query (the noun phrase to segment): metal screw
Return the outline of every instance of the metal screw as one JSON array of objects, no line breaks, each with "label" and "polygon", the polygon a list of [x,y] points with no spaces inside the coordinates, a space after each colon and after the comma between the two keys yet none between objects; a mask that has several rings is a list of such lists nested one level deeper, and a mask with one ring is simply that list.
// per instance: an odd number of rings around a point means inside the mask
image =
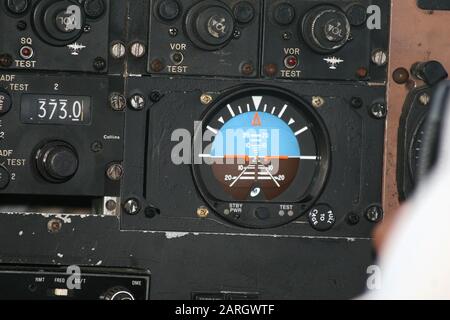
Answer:
[{"label": "metal screw", "polygon": [[374,118],[379,119],[384,119],[387,115],[387,108],[385,104],[381,103],[375,103],[371,106],[370,111],[371,114]]},{"label": "metal screw", "polygon": [[121,42],[114,42],[111,46],[110,52],[112,57],[115,59],[120,59],[124,57],[126,52],[126,48],[124,44]]},{"label": "metal screw", "polygon": [[176,37],[178,34],[178,29],[174,27],[170,27],[169,30],[169,35],[172,37]]},{"label": "metal screw", "polygon": [[25,21],[21,20],[17,23],[17,29],[20,31],[24,31],[27,27],[27,23]]},{"label": "metal screw", "polygon": [[47,228],[50,233],[56,233],[60,231],[62,227],[63,223],[60,219],[52,219],[48,221]]},{"label": "metal screw", "polygon": [[313,99],[312,100],[311,102],[313,107],[318,108],[322,107],[323,106],[325,102],[324,98],[323,98],[319,96],[315,96],[311,98]]},{"label": "metal screw", "polygon": [[139,42],[135,42],[131,44],[130,49],[131,54],[136,58],[140,58],[144,56],[145,54],[145,46],[143,43]]},{"label": "metal screw", "polygon": [[119,93],[115,92],[111,94],[109,99],[111,108],[116,111],[120,111],[124,110],[127,104],[127,102],[125,96]]},{"label": "metal screw", "polygon": [[371,222],[377,223],[378,222],[382,220],[384,215],[383,210],[381,207],[374,205],[376,206],[372,206],[367,209],[365,215],[367,219]]},{"label": "metal screw", "polygon": [[254,71],[254,69],[253,64],[247,62],[247,63],[242,64],[241,71],[242,74],[248,76],[252,75]]},{"label": "metal screw", "polygon": [[428,106],[431,100],[431,98],[429,94],[425,93],[424,93],[419,96],[419,102],[424,106]]},{"label": "metal screw", "polygon": [[130,105],[132,109],[137,110],[141,110],[145,107],[146,101],[145,103],[145,99],[142,95],[138,94],[134,94],[130,99]]},{"label": "metal screw", "polygon": [[358,68],[356,72],[356,76],[361,79],[363,79],[367,77],[368,75],[368,71],[365,67],[362,67]]},{"label": "metal screw", "polygon": [[362,99],[359,97],[352,97],[350,103],[353,108],[358,109],[362,107],[364,103]]},{"label": "metal screw", "polygon": [[155,59],[153,60],[152,61],[150,66],[151,68],[154,72],[161,72],[164,68],[164,63],[159,59]]},{"label": "metal screw", "polygon": [[241,37],[242,33],[240,29],[236,28],[233,33],[234,40],[235,39],[239,39]]},{"label": "metal screw", "polygon": [[381,66],[379,67],[386,65],[387,61],[387,53],[379,48],[372,53],[372,62],[378,66]]},{"label": "metal screw", "polygon": [[108,200],[105,205],[105,207],[108,211],[112,211],[116,210],[117,206],[117,205],[116,201],[112,200]]},{"label": "metal screw", "polygon": [[211,95],[207,94],[202,94],[200,98],[201,103],[205,105],[209,105],[213,100],[213,97]]},{"label": "metal screw", "polygon": [[98,57],[94,59],[93,66],[97,71],[101,71],[101,70],[105,69],[106,65],[106,61],[102,57]]},{"label": "metal screw", "polygon": [[10,67],[12,65],[13,61],[13,59],[11,55],[7,54],[4,54],[0,55],[0,66],[3,67]]},{"label": "metal screw", "polygon": [[197,216],[201,218],[205,218],[209,215],[209,211],[207,207],[202,206],[197,209]]},{"label": "metal screw", "polygon": [[392,76],[394,81],[398,84],[404,84],[409,81],[410,76],[409,71],[405,68],[401,67],[399,68],[398,68],[394,71]]},{"label": "metal screw", "polygon": [[89,33],[91,30],[91,26],[87,24],[85,26],[84,24],[83,31],[85,33]]},{"label": "metal screw", "polygon": [[264,72],[266,76],[273,77],[277,74],[278,70],[278,68],[276,64],[268,64],[264,66]]},{"label": "metal screw", "polygon": [[111,164],[107,169],[106,174],[109,179],[113,181],[119,181],[123,176],[123,168],[121,164],[114,163],[116,164]]},{"label": "metal screw", "polygon": [[154,218],[155,216],[160,215],[160,210],[158,208],[151,206],[149,206],[145,208],[144,213],[147,218]]},{"label": "metal screw", "polygon": [[99,141],[94,141],[91,145],[91,151],[95,152],[96,153],[100,152],[103,148],[103,146],[101,142]]},{"label": "metal screw", "polygon": [[152,102],[157,102],[162,98],[162,94],[158,91],[155,90],[150,93],[149,97]]},{"label": "metal screw", "polygon": [[282,36],[283,40],[287,40],[286,41],[291,39],[292,37],[292,33],[287,31],[283,33]]},{"label": "metal screw", "polygon": [[347,220],[348,224],[353,225],[355,225],[359,223],[360,219],[359,215],[358,215],[354,213],[350,213],[349,215],[348,213]]},{"label": "metal screw", "polygon": [[130,215],[135,215],[139,213],[140,209],[140,205],[137,199],[131,198],[133,199],[129,199],[124,203],[123,208],[126,213]]}]

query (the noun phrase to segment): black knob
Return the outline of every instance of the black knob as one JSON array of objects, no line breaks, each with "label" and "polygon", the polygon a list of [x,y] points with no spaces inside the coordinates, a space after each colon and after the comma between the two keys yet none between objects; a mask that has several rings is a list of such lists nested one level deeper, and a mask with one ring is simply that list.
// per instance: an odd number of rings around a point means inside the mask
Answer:
[{"label": "black knob", "polygon": [[430,86],[432,86],[447,78],[448,74],[445,68],[440,62],[436,61],[426,61],[428,62],[418,63],[414,64],[411,69],[412,74],[423,81]]},{"label": "black knob", "polygon": [[12,103],[10,95],[6,92],[5,92],[0,89],[0,116],[4,115],[5,114],[10,110]]},{"label": "black knob", "polygon": [[1,190],[5,189],[8,185],[10,181],[10,175],[7,169],[4,167],[0,165],[0,190]]},{"label": "black knob", "polygon": [[51,45],[58,46],[62,46],[70,44],[76,41],[81,36],[85,22],[85,12],[82,7],[75,2],[68,0],[55,1],[51,0],[40,0],[35,7],[32,21],[37,34],[41,39]]},{"label": "black knob", "polygon": [[169,21],[176,19],[179,16],[180,12],[180,7],[179,3],[175,0],[162,0],[158,5],[158,9],[157,11],[160,18],[164,20]]},{"label": "black knob", "polygon": [[84,10],[87,16],[92,19],[97,19],[102,16],[105,12],[106,10],[106,6],[104,0],[85,0],[84,5]]},{"label": "black knob", "polygon": [[295,16],[295,10],[293,6],[287,3],[281,3],[275,8],[274,13],[274,20],[280,25],[287,25],[291,24],[294,20]]},{"label": "black knob", "polygon": [[44,179],[53,183],[62,183],[71,179],[78,170],[79,160],[74,148],[70,145],[64,142],[54,141],[46,144],[37,151],[36,156],[36,162],[38,170]]},{"label": "black knob", "polygon": [[235,23],[233,15],[229,7],[228,7],[222,2],[214,0],[205,0],[207,1],[202,1],[190,9],[186,17],[186,30],[189,37],[194,44],[200,48],[206,50],[217,50],[225,46],[232,38],[234,31]]},{"label": "black knob", "polygon": [[135,300],[134,295],[128,290],[122,287],[114,287],[109,289],[99,298],[102,300]]},{"label": "black knob", "polygon": [[367,8],[359,4],[353,4],[347,11],[347,17],[349,21],[352,26],[360,26],[364,24],[366,22],[367,18]]},{"label": "black knob", "polygon": [[28,9],[30,0],[7,0],[7,7],[10,12],[14,14],[21,14],[25,12]]},{"label": "black knob", "polygon": [[318,205],[313,208],[309,213],[308,218],[310,224],[315,230],[322,231],[326,231],[332,228],[336,221],[334,213],[331,207],[327,205],[321,204],[323,205]]},{"label": "black knob", "polygon": [[304,17],[302,23],[302,35],[305,41],[314,51],[325,54],[335,52],[344,46],[349,39],[351,30],[350,22],[344,12],[333,6],[327,5],[323,5],[310,10]]}]

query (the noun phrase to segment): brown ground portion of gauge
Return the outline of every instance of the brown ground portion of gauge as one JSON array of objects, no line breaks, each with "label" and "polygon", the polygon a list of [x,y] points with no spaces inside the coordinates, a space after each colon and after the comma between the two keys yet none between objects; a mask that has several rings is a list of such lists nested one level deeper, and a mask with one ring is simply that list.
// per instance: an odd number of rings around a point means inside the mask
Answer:
[{"label": "brown ground portion of gauge", "polygon": [[[212,169],[215,177],[223,186],[225,192],[231,194],[233,198],[239,201],[252,200],[272,200],[276,198],[286,191],[297,175],[300,163],[300,159],[277,159],[277,161],[265,159],[256,161],[247,160],[242,164],[213,164]],[[269,166],[272,165],[276,168],[278,162],[278,171],[270,170]],[[233,178],[226,180],[225,176]],[[277,179],[281,176],[285,177],[282,179]],[[252,196],[252,191],[257,191]],[[243,170],[240,170],[240,166],[243,166]]]},{"label": "brown ground portion of gauge", "polygon": [[450,19],[450,11],[436,11],[432,12],[419,9],[416,4],[416,0],[394,0],[392,6],[390,56],[388,95],[389,112],[387,122],[385,152],[384,196],[383,200],[385,212],[389,214],[396,212],[399,206],[397,183],[396,179],[398,130],[402,110],[409,88],[420,85],[420,82],[414,83],[398,84],[393,81],[392,74],[398,68],[402,67],[409,70],[414,63],[432,60],[438,60],[450,71],[450,56],[447,49],[450,48],[450,37],[446,36],[450,30],[448,23]]}]

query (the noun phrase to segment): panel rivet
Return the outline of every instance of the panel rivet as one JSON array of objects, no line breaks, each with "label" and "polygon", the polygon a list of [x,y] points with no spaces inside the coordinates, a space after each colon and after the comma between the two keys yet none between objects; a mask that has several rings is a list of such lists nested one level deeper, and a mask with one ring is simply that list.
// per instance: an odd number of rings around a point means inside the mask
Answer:
[{"label": "panel rivet", "polygon": [[200,98],[201,103],[205,105],[209,105],[213,100],[213,97],[211,95],[207,94],[202,94]]},{"label": "panel rivet", "polygon": [[142,58],[145,54],[146,51],[145,46],[143,43],[139,42],[133,42],[130,47],[130,51],[133,57],[138,58]]},{"label": "panel rivet", "polygon": [[111,164],[107,169],[106,174],[109,179],[113,181],[118,181],[122,178],[123,174],[123,168],[121,164],[120,164],[114,163],[116,164]]},{"label": "panel rivet", "polygon": [[315,96],[313,97],[312,98],[311,103],[314,108],[319,108],[323,106],[325,102],[324,98],[319,96]]},{"label": "panel rivet", "polygon": [[207,207],[202,206],[197,209],[197,216],[200,218],[205,218],[209,215],[209,211]]}]

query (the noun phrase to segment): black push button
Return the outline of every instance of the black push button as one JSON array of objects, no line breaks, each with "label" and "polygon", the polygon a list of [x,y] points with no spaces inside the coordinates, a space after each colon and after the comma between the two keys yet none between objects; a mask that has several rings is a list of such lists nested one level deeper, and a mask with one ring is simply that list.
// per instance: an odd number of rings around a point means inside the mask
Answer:
[{"label": "black push button", "polygon": [[25,12],[28,9],[29,5],[29,0],[7,0],[7,7],[10,12],[14,14],[21,14]]},{"label": "black push button", "polygon": [[242,24],[246,24],[251,22],[254,18],[255,14],[255,10],[253,6],[248,2],[246,1],[242,1],[244,2],[239,2],[234,8],[234,14],[237,22]]},{"label": "black push button", "polygon": [[287,25],[291,24],[294,20],[295,16],[295,11],[294,7],[287,3],[281,3],[275,8],[274,13],[274,18],[277,23],[281,25]]},{"label": "black push button", "polygon": [[84,3],[84,10],[86,14],[89,18],[96,19],[100,17],[104,14],[106,10],[106,6],[104,0],[86,0]]},{"label": "black push button", "polygon": [[177,18],[180,12],[180,7],[177,1],[173,0],[164,0],[162,1],[161,1],[158,7],[158,13],[160,18],[164,20],[169,21],[173,20]]}]

